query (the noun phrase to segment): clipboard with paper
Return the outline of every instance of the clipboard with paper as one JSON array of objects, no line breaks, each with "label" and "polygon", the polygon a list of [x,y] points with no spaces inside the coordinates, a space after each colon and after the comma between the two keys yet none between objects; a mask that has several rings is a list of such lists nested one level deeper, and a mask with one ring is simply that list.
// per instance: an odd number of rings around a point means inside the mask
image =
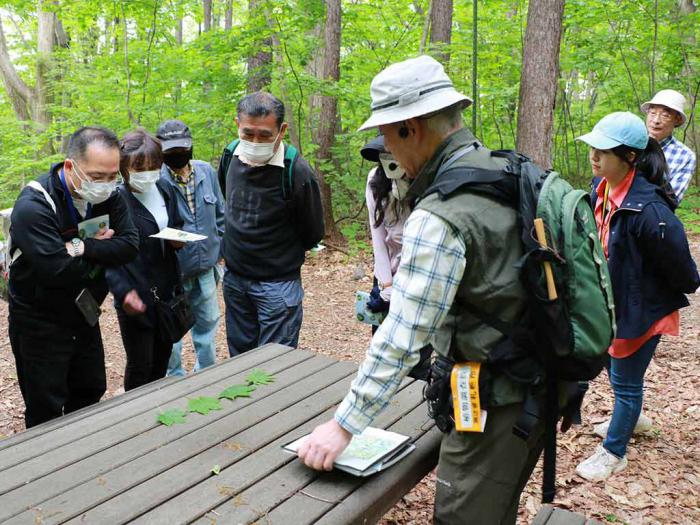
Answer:
[{"label": "clipboard with paper", "polygon": [[[359,435],[353,436],[349,445],[334,462],[334,468],[358,477],[366,477],[389,468],[415,450],[415,445],[409,441],[411,437],[373,427],[368,427]],[[308,434],[282,447],[287,452],[296,455],[299,448],[308,436]]]}]

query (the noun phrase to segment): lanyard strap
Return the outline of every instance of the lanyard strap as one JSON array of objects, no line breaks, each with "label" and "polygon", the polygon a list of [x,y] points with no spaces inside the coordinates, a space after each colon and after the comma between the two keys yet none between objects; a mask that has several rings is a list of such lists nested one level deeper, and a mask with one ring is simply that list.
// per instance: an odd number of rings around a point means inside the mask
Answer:
[{"label": "lanyard strap", "polygon": [[606,224],[606,217],[607,209],[609,202],[609,185],[606,180],[606,186],[604,191],[604,195],[602,209],[602,218],[599,235],[600,241],[604,243],[603,234]]},{"label": "lanyard strap", "polygon": [[[64,170],[65,169],[61,168],[60,177],[59,177],[64,191],[66,195],[66,200],[70,215],[77,228],[79,221],[79,215],[74,205],[72,195],[69,190],[66,183]],[[92,206],[88,202],[85,219],[91,218]]]}]

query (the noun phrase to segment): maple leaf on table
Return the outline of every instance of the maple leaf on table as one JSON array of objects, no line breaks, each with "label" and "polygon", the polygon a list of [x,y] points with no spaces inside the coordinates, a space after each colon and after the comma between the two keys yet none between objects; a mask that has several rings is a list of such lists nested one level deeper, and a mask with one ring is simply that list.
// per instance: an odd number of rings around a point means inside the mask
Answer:
[{"label": "maple leaf on table", "polygon": [[222,409],[221,405],[218,399],[211,397],[203,396],[198,398],[188,399],[188,409],[192,412],[196,412],[204,415],[208,414],[211,410],[218,410]]},{"label": "maple leaf on table", "polygon": [[185,423],[186,413],[185,411],[178,409],[170,409],[160,413],[157,418],[157,421],[167,426],[170,426],[177,423]]},{"label": "maple leaf on table", "polygon": [[231,400],[233,400],[239,397],[244,397],[249,398],[251,394],[256,388],[254,385],[234,385],[227,388],[218,395],[219,399],[224,398]]},{"label": "maple leaf on table", "polygon": [[266,385],[271,383],[275,381],[274,376],[262,370],[258,369],[254,369],[246,378],[247,383],[250,385]]}]

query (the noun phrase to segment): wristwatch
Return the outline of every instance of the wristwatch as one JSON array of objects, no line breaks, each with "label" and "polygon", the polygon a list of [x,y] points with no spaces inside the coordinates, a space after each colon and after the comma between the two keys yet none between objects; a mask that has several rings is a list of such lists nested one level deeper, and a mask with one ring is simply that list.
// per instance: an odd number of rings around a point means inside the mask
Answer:
[{"label": "wristwatch", "polygon": [[77,257],[80,255],[81,249],[80,251],[80,246],[82,241],[78,238],[74,238],[70,240],[71,244],[71,256],[73,257]]}]

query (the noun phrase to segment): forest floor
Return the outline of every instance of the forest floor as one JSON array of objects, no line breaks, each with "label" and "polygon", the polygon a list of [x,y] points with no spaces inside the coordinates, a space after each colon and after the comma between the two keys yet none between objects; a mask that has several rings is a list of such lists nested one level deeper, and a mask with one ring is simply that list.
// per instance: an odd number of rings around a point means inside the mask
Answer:
[{"label": "forest floor", "polygon": [[[647,373],[644,412],[652,418],[654,426],[648,435],[633,438],[628,454],[629,467],[604,483],[590,483],[574,475],[575,465],[592,453],[600,440],[592,434],[592,426],[610,416],[613,400],[606,373],[593,382],[584,403],[584,424],[559,436],[556,505],[608,523],[649,524],[700,524],[700,326],[700,299],[691,295],[691,306],[682,311],[682,338],[664,338]],[[302,272],[305,291],[304,320],[299,347],[345,360],[361,362],[370,340],[370,329],[354,320],[354,292],[359,289],[370,290],[370,258],[350,258],[338,252],[326,250],[315,257],[310,257]],[[17,383],[14,361],[7,336],[7,304],[0,302],[0,438],[23,430],[23,404]],[[383,517],[382,525],[431,523],[435,478],[432,472]],[[124,355],[114,309],[109,306],[101,322],[105,348],[108,383],[107,398],[122,393]],[[540,506],[541,471],[539,465],[522,495],[519,523],[530,523]],[[223,321],[218,332],[219,359],[227,357]],[[188,338],[183,353],[186,366],[192,367],[192,347]],[[691,239],[693,255],[700,262],[700,235]]]}]

